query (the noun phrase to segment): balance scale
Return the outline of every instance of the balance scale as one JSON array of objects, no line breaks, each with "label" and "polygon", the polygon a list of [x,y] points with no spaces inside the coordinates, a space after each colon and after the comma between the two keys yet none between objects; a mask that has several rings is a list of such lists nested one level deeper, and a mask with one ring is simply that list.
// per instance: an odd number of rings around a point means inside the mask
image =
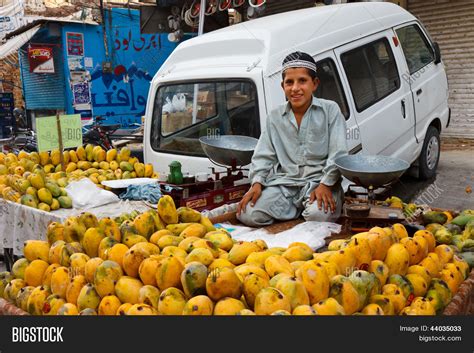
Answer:
[{"label": "balance scale", "polygon": [[173,199],[177,207],[188,207],[200,211],[213,209],[221,206],[225,204],[237,203],[241,200],[250,187],[250,182],[248,179],[248,169],[243,167],[250,164],[254,149],[258,140],[252,137],[232,135],[224,135],[213,137],[202,137],[199,139],[202,147],[209,160],[217,167],[210,167],[212,177],[208,177],[205,181],[194,180],[194,181],[177,185],[164,182],[160,183],[164,194],[170,195]]},{"label": "balance scale", "polygon": [[353,232],[364,232],[375,226],[385,227],[397,223],[405,222],[405,218],[402,209],[385,206],[376,201],[380,198],[384,199],[391,194],[391,187],[409,167],[408,163],[400,159],[384,156],[357,155],[344,156],[337,159],[335,164],[345,178],[346,178],[354,183],[349,186],[347,194],[350,195],[346,199],[341,216],[345,227]]}]

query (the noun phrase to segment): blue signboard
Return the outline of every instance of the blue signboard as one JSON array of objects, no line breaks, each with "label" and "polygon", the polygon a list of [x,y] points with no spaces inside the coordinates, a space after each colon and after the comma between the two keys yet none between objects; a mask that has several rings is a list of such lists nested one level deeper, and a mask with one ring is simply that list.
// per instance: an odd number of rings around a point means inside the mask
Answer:
[{"label": "blue signboard", "polygon": [[0,93],[0,138],[6,138],[10,137],[11,131],[15,124],[15,120],[13,115],[14,103],[14,98],[12,93]]}]

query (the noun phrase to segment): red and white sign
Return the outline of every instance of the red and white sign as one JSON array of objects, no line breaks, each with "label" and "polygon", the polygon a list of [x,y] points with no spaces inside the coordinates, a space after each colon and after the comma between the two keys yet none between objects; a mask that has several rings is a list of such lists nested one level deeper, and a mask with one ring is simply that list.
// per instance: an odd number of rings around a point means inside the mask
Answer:
[{"label": "red and white sign", "polygon": [[49,47],[30,47],[28,51],[28,55],[30,67],[30,72],[37,73],[55,73],[54,66],[53,53],[53,49]]}]

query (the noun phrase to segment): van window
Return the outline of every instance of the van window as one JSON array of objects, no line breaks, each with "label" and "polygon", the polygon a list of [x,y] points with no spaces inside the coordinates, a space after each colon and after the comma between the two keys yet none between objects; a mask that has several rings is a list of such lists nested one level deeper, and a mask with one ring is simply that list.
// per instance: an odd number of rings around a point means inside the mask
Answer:
[{"label": "van window", "polygon": [[349,51],[341,55],[341,60],[349,82],[358,113],[362,111],[389,95],[400,87],[400,79],[394,57],[387,38],[383,38],[373,42]]},{"label": "van window", "polygon": [[251,81],[237,80],[228,80],[224,81],[200,82],[188,82],[176,84],[163,85],[158,90],[155,100],[151,132],[151,146],[156,151],[197,156],[205,156],[199,141],[199,137],[206,136],[233,135],[244,135],[258,138],[260,134],[260,127],[256,89],[255,85]]},{"label": "van window", "polygon": [[350,115],[349,109],[347,103],[346,97],[343,90],[341,83],[340,78],[333,60],[328,58],[317,62],[317,66],[318,76],[320,83],[317,89],[314,94],[316,97],[334,101],[339,105],[340,109],[346,120],[348,120]]},{"label": "van window", "polygon": [[433,61],[434,61],[434,53],[425,36],[417,25],[413,24],[396,30],[397,35],[399,39],[406,59],[410,74],[414,73]]}]

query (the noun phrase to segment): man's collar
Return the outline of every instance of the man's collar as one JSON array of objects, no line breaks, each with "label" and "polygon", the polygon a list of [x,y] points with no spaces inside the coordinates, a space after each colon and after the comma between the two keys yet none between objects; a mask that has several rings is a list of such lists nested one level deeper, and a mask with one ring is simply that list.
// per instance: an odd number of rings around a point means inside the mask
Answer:
[{"label": "man's collar", "polygon": [[[314,107],[322,107],[322,105],[319,99],[318,98],[313,96],[312,102],[311,106]],[[286,102],[284,111],[283,115],[285,115],[289,113],[291,109],[291,106],[289,102]]]}]

